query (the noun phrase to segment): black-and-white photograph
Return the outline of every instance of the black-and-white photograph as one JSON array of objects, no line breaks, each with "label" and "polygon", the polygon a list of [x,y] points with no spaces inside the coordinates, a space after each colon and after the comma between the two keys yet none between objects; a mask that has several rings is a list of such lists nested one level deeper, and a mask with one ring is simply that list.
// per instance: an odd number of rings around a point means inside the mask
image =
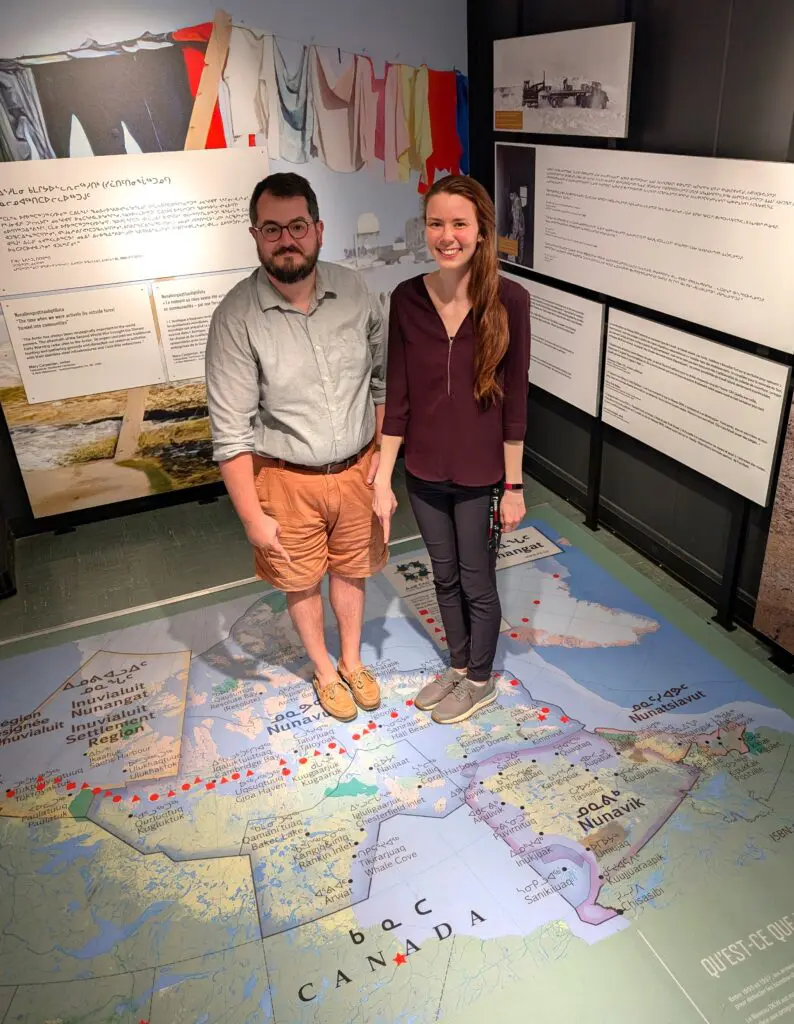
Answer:
[{"label": "black-and-white photograph", "polygon": [[534,202],[536,159],[536,149],[531,146],[497,144],[495,150],[496,155],[495,178],[495,202],[497,222],[497,249],[499,258],[505,262],[532,268],[534,260]]},{"label": "black-and-white photograph", "polygon": [[494,130],[606,137],[627,137],[634,31],[634,22],[494,41]]}]

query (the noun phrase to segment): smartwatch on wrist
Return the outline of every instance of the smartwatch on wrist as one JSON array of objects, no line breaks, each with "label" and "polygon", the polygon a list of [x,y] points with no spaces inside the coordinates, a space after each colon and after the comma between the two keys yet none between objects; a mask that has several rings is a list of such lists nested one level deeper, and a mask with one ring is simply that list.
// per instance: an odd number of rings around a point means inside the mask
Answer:
[{"label": "smartwatch on wrist", "polygon": [[505,483],[503,488],[507,491],[523,491],[523,483]]}]

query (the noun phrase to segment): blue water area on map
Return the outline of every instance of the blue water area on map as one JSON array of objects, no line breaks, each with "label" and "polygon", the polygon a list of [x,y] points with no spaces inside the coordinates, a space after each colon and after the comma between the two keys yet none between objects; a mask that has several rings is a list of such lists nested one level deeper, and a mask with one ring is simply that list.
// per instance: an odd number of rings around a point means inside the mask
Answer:
[{"label": "blue water area on map", "polygon": [[[536,652],[547,662],[571,676],[576,682],[607,700],[626,708],[665,692],[672,686],[687,686],[681,698],[702,689],[705,697],[670,712],[684,715],[701,714],[735,701],[751,701],[769,707],[775,706],[681,631],[667,622],[653,609],[589,558],[574,548],[562,548],[562,554],[532,563],[537,570],[553,572],[563,565],[570,575],[565,581],[572,598],[614,610],[643,616],[660,624],[658,631],[642,635],[632,646],[604,648],[539,647]],[[501,639],[497,660],[497,670],[511,652],[521,653],[525,647],[508,639]],[[533,521],[524,525],[533,525],[559,546],[560,535],[542,521]],[[523,566],[499,571],[500,588],[510,588],[510,574],[521,574]]]},{"label": "blue water area on map", "polygon": [[81,860],[91,860],[101,850],[102,844],[101,839],[88,845],[85,841],[86,835],[79,835],[42,848],[39,852],[48,855],[52,854],[52,859],[39,869],[44,874],[55,874],[59,869],[72,865]]},{"label": "blue water area on map", "polygon": [[27,714],[34,707],[53,693],[89,659],[82,656],[77,644],[63,644],[49,649],[38,650],[33,654],[24,654],[0,661],[0,685],[3,685],[1,720],[9,719],[21,714]]},{"label": "blue water area on map", "polygon": [[152,904],[133,921],[123,926],[119,926],[115,921],[104,919],[92,913],[92,922],[99,930],[99,935],[95,936],[80,949],[64,950],[60,951],[80,959],[89,959],[109,953],[118,944],[125,941],[129,938],[150,919],[171,907],[172,903],[168,901],[159,901]]}]

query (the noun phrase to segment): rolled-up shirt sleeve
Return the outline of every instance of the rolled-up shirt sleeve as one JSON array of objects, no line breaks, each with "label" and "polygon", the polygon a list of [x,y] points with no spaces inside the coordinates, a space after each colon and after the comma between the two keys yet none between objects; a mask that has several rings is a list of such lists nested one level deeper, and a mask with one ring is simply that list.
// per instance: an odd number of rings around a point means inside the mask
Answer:
[{"label": "rolled-up shirt sleeve", "polygon": [[409,417],[409,396],[406,361],[405,342],[400,325],[398,312],[399,300],[395,292],[390,303],[388,333],[386,387],[386,406],[382,430],[385,435],[404,437],[407,429]]},{"label": "rolled-up shirt sleeve", "polygon": [[257,359],[252,349],[245,323],[219,307],[213,315],[210,325],[205,360],[205,368],[209,415],[213,446],[213,460],[222,462],[242,453],[255,451],[254,425],[259,403],[259,376]]},{"label": "rolled-up shirt sleeve", "polygon": [[368,321],[368,343],[370,348],[372,367],[370,390],[374,405],[383,405],[386,400],[386,328],[383,307],[377,295],[370,294],[370,309]]},{"label": "rolled-up shirt sleeve", "polygon": [[507,306],[508,318],[509,342],[504,364],[503,435],[505,441],[523,441],[526,434],[527,422],[528,376],[530,353],[530,294],[522,289],[519,294]]}]

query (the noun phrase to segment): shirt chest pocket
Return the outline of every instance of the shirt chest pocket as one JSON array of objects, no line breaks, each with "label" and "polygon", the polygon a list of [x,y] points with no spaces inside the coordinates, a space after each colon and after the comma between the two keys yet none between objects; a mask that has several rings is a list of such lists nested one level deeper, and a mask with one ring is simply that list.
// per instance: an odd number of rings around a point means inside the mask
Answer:
[{"label": "shirt chest pocket", "polygon": [[350,329],[341,329],[328,339],[325,350],[330,370],[337,376],[351,378],[362,378],[371,371],[371,357],[366,333],[362,330]]}]

